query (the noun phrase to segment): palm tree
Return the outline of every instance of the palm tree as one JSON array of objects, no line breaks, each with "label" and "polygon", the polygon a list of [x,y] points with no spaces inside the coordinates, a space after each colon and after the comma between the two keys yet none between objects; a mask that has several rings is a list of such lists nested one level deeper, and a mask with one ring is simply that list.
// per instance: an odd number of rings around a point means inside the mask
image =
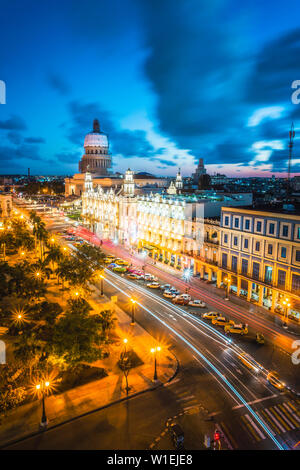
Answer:
[{"label": "palm tree", "polygon": [[107,309],[109,310],[103,310],[99,312],[99,316],[98,318],[101,325],[103,336],[106,340],[108,339],[108,335],[110,331],[114,328],[117,320],[115,316],[115,312],[111,310]]}]

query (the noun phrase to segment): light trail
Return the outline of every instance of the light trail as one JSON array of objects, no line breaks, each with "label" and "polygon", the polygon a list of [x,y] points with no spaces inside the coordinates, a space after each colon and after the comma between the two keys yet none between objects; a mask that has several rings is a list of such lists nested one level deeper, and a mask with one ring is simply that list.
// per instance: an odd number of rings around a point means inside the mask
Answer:
[{"label": "light trail", "polygon": [[[172,332],[176,336],[179,338],[203,360],[217,375],[227,386],[247,409],[264,430],[279,450],[284,450],[283,446],[282,446],[278,440],[274,437],[272,432],[260,418],[257,414],[242,396],[238,391],[220,371],[216,368],[212,362],[208,359],[191,343],[183,336],[177,331],[145,306],[140,303],[141,302],[136,301],[137,305],[138,305]],[[131,296],[118,286],[106,278],[106,282],[107,282],[126,296],[130,298]]]}]

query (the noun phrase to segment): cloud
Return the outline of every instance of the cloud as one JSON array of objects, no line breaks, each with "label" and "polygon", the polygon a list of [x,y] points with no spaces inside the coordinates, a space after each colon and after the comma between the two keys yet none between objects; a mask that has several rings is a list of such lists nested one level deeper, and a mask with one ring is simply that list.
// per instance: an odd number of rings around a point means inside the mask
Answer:
[{"label": "cloud", "polygon": [[21,143],[23,139],[23,137],[19,132],[15,131],[11,131],[7,133],[7,138],[9,141],[10,142],[17,145]]},{"label": "cloud", "polygon": [[82,156],[80,152],[63,152],[55,154],[55,158],[56,158],[60,161],[70,164],[74,164],[78,165],[78,162]]},{"label": "cloud", "polygon": [[71,90],[70,85],[60,76],[59,75],[50,73],[47,78],[48,83],[51,87],[53,89],[59,93],[61,95],[65,96],[69,94]]},{"label": "cloud", "polygon": [[111,114],[97,103],[91,103],[83,104],[76,101],[69,102],[69,110],[71,117],[70,123],[65,126],[67,129],[67,136],[71,143],[83,147],[84,138],[86,134],[92,130],[92,125],[95,118],[99,120],[101,130],[108,134],[112,153],[116,155],[121,155],[126,158],[135,156],[139,157],[150,158],[155,155],[155,149],[147,139],[145,130],[132,130],[120,129],[115,123]]},{"label": "cloud", "polygon": [[23,130],[27,129],[27,126],[24,120],[20,117],[16,115],[11,115],[11,117],[6,120],[0,120],[0,129],[13,130]]},{"label": "cloud", "polygon": [[37,144],[41,143],[45,143],[47,141],[44,138],[40,137],[28,137],[23,140],[27,143]]}]

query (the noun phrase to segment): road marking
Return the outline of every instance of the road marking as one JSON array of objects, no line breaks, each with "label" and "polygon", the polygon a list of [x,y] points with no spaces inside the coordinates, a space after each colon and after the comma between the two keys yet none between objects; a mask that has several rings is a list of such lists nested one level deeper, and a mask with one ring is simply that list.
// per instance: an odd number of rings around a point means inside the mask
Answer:
[{"label": "road marking", "polygon": [[[269,400],[269,399],[277,397],[279,395],[273,394],[273,395],[259,399],[257,399],[246,403],[250,405],[262,402],[262,401]],[[240,404],[236,406],[231,409],[238,409],[245,406],[244,404]]]},{"label": "road marking", "polygon": [[267,414],[265,411],[266,410],[261,410],[260,412],[264,417],[266,421],[266,422],[270,423],[270,429],[273,430],[274,428],[275,432],[275,436],[277,434],[280,434],[280,430]]},{"label": "road marking", "polygon": [[281,431],[282,432],[286,432],[286,430],[278,421],[274,415],[273,417],[273,414],[269,411],[271,410],[265,409],[265,411],[276,424],[276,425]]},{"label": "road marking", "polygon": [[244,424],[248,430],[257,442],[260,440],[259,438],[252,427],[250,425],[244,416],[241,416],[241,419]]},{"label": "road marking", "polygon": [[254,422],[248,414],[245,415],[245,416],[251,424],[261,438],[262,439],[266,439],[266,437]]},{"label": "road marking", "polygon": [[181,402],[182,401],[186,401],[195,397],[194,395],[190,395],[190,396],[179,398],[177,398],[177,401]]},{"label": "road marking", "polygon": [[298,423],[300,423],[300,419],[289,407],[286,403],[283,403],[283,405],[287,410],[294,418]]},{"label": "road marking", "polygon": [[[221,422],[221,426],[220,424],[216,426],[220,429],[220,430],[224,437],[224,439],[229,449],[232,450],[235,448],[238,448],[238,446],[235,440],[229,431],[228,427],[226,426],[224,422]],[[229,438],[227,437],[228,435],[229,437]],[[231,443],[232,441],[233,445]],[[224,431],[225,428],[225,433]]]},{"label": "road marking", "polygon": [[277,413],[281,416],[284,421],[286,421],[291,428],[291,429],[295,429],[295,427],[290,421],[287,417],[278,406],[274,406],[274,409],[276,409]]}]

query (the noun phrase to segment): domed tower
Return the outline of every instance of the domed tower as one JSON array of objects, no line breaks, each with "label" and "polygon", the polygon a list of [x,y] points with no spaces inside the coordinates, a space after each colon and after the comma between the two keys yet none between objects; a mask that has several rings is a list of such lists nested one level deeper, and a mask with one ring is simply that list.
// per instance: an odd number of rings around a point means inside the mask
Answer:
[{"label": "domed tower", "polygon": [[100,126],[99,122],[96,118],[93,123],[93,131],[89,133],[85,136],[84,145],[85,153],[79,163],[79,171],[82,173],[86,173],[88,171],[95,175],[104,176],[109,174],[108,170],[111,166],[111,154],[109,151],[109,144],[107,135],[100,130]]}]

